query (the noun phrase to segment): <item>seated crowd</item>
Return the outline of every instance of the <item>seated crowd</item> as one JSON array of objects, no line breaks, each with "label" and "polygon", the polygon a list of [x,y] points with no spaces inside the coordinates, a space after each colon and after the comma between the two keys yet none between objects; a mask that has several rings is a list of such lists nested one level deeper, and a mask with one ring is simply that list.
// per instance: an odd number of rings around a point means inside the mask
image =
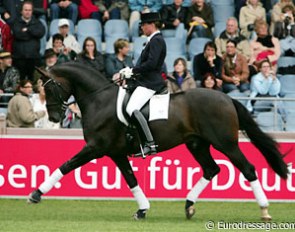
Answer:
[{"label": "seated crowd", "polygon": [[[278,66],[278,60],[284,56],[295,57],[295,11],[294,0],[278,0],[274,6],[269,5],[269,1],[249,0],[241,0],[229,1],[234,3],[235,12],[224,21],[224,29],[218,35],[214,34],[217,19],[214,18],[214,1],[204,0],[178,0],[168,1],[150,0],[146,1],[136,0],[53,0],[49,1],[43,0],[22,1],[18,0],[0,0],[0,49],[0,108],[7,107],[7,126],[11,127],[66,128],[76,127],[75,120],[80,120],[81,116],[74,99],[69,100],[71,104],[66,113],[64,122],[60,125],[50,123],[46,112],[44,92],[39,74],[35,70],[36,65],[48,70],[55,65],[71,61],[79,62],[92,67],[102,73],[109,79],[115,82],[119,79],[119,70],[127,66],[132,68],[136,61],[132,56],[130,42],[134,38],[119,38],[114,41],[114,54],[106,54],[98,49],[96,38],[89,36],[83,39],[83,43],[77,40],[76,36],[70,31],[71,23],[76,26],[81,19],[94,19],[99,21],[103,28],[107,21],[114,19],[127,20],[131,32],[136,21],[140,20],[140,14],[147,12],[159,12],[164,23],[163,36],[166,30],[177,30],[182,27],[186,33],[184,44],[186,48],[193,38],[208,38],[208,42],[201,45],[202,52],[194,54],[194,57],[186,58],[179,56],[171,65],[174,69],[167,71],[168,64],[163,69],[163,76],[171,93],[183,91],[194,88],[205,88],[212,89],[226,93],[238,92],[247,97],[268,96],[279,97],[281,85],[277,74],[294,74],[295,67],[282,71]],[[51,21],[58,19],[56,34],[49,36],[48,30]],[[253,101],[248,101],[246,105],[249,112],[254,112]],[[41,51],[43,41],[45,50]],[[102,32],[102,41],[106,41]],[[17,93],[12,98],[11,93]]]}]

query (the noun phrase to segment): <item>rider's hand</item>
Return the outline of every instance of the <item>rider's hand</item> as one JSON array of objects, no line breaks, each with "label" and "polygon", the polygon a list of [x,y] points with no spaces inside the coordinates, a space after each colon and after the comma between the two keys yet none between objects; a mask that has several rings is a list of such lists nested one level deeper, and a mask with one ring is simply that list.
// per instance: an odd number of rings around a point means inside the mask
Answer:
[{"label": "rider's hand", "polygon": [[122,69],[119,71],[119,72],[121,76],[125,79],[130,79],[133,74],[132,69],[130,67],[126,67]]}]

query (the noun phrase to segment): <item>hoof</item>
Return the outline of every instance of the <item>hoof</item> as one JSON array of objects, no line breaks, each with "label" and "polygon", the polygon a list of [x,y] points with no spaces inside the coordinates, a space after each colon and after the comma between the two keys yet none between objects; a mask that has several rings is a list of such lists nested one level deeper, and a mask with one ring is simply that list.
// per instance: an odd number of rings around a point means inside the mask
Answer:
[{"label": "hoof", "polygon": [[189,219],[191,219],[195,213],[195,209],[193,205],[185,209],[186,218]]},{"label": "hoof", "polygon": [[268,211],[268,207],[261,207],[261,220],[264,221],[271,221],[272,219],[273,218],[269,215]]},{"label": "hoof", "polygon": [[145,210],[138,210],[133,216],[134,219],[137,220],[141,220],[146,218],[146,215],[147,209],[143,209]]},{"label": "hoof", "polygon": [[34,191],[28,196],[27,203],[32,204],[36,204],[40,202],[41,200],[41,195],[40,191],[36,190]]}]

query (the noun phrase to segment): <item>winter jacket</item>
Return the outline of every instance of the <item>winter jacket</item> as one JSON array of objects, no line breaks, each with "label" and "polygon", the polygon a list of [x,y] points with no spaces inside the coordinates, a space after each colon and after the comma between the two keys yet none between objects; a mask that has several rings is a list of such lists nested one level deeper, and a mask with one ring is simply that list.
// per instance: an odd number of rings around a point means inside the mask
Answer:
[{"label": "winter jacket", "polygon": [[29,99],[29,97],[20,93],[18,93],[9,101],[8,105],[7,118],[7,127],[18,127],[33,128],[34,126],[34,122],[39,119],[45,116],[45,111],[41,111],[35,112],[33,111],[33,107]]},{"label": "winter jacket", "polygon": [[[15,59],[20,58],[24,58],[35,59],[40,58],[40,39],[44,36],[45,32],[45,29],[42,23],[33,16],[29,22],[26,22],[21,18],[16,19],[16,20],[12,26],[12,31],[14,36],[13,49],[13,58]],[[27,30],[23,31],[24,28],[27,28]]]},{"label": "winter jacket", "polygon": [[174,72],[170,74],[168,74],[167,79],[167,83],[168,91],[171,93],[175,93],[188,90],[188,89],[192,89],[196,88],[196,84],[193,78],[190,74],[191,73],[186,73],[181,84],[181,87],[177,82],[176,73]]}]

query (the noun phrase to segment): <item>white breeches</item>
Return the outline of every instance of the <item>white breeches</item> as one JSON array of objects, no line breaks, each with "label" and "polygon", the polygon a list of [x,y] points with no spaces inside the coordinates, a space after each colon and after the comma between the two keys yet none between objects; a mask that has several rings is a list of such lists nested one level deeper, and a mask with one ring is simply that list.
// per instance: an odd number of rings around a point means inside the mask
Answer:
[{"label": "white breeches", "polygon": [[148,101],[155,93],[156,91],[140,86],[135,89],[135,90],[132,94],[126,108],[126,110],[129,116],[131,117],[133,112],[136,110],[140,110]]}]

